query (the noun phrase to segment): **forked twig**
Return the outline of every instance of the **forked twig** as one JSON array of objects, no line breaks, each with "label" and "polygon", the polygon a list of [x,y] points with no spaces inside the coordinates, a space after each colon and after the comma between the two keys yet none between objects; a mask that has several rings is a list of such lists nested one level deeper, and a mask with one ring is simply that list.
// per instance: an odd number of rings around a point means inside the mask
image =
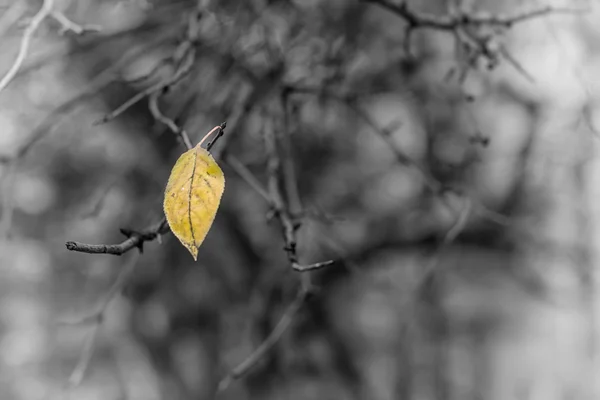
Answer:
[{"label": "forked twig", "polygon": [[332,260],[305,265],[299,263],[297,252],[297,242],[296,233],[300,226],[298,222],[293,220],[285,200],[280,182],[281,166],[281,161],[278,153],[276,136],[272,129],[267,129],[265,135],[265,140],[268,156],[268,163],[267,167],[268,177],[268,191],[273,210],[273,214],[279,221],[285,243],[284,249],[287,253],[288,259],[293,269],[300,272],[310,271],[322,268],[330,265],[335,262]]},{"label": "forked twig", "polygon": [[23,35],[17,56],[7,73],[0,80],[0,92],[7,87],[7,86],[16,75],[21,67],[27,55],[32,38],[35,33],[41,24],[52,11],[52,7],[54,6],[54,0],[44,0],[42,6],[36,15],[32,19],[28,25]]},{"label": "forked twig", "polygon": [[66,17],[63,13],[53,10],[54,4],[54,0],[44,0],[40,9],[33,17],[27,26],[21,40],[17,56],[9,69],[6,73],[0,80],[0,91],[4,90],[17,74],[22,66],[27,56],[32,39],[35,33],[39,28],[42,23],[47,17],[51,16],[61,24],[63,31],[70,30],[78,34],[90,31],[99,31],[101,27],[95,26],[82,26],[77,24]]}]

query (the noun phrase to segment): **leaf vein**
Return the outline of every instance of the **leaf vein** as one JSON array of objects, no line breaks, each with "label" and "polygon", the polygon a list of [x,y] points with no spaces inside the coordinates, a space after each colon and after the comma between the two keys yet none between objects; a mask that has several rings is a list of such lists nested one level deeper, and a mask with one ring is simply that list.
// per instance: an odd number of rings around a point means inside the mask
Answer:
[{"label": "leaf vein", "polygon": [[192,217],[191,202],[193,189],[194,177],[196,172],[197,158],[197,153],[193,152],[194,156],[191,175],[189,192],[188,195],[188,221],[190,225],[190,230],[192,238],[192,242],[193,246],[196,246],[196,242],[195,238],[193,225],[192,221]]}]

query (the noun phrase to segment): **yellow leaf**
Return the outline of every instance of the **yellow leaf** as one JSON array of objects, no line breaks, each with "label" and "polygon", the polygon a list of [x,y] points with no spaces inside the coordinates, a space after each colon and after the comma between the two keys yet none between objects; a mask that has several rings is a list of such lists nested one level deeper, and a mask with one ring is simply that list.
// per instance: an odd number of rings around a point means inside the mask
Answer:
[{"label": "yellow leaf", "polygon": [[173,233],[190,252],[196,261],[198,249],[204,240],[214,220],[224,189],[225,180],[222,170],[208,151],[198,145],[182,154],[177,161],[171,172],[165,192],[164,205],[165,216]]}]

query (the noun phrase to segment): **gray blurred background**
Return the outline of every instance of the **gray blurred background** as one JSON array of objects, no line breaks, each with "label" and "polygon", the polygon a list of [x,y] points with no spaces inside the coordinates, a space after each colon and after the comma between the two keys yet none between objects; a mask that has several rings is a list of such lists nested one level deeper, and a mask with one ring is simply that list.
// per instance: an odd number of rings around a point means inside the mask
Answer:
[{"label": "gray blurred background", "polygon": [[[600,400],[598,267],[600,165],[596,156],[600,123],[600,11],[596,1],[561,1],[552,4],[586,11],[550,13],[494,24],[552,3],[533,1],[438,0],[401,2],[342,0],[167,1],[163,0],[58,0],[34,33],[19,71],[0,93],[0,399],[158,400],[221,399]],[[157,99],[163,114],[185,129],[194,145],[213,127],[227,120],[228,128],[212,150],[226,177],[226,189],[216,220],[195,261],[171,233],[120,256],[67,251],[65,241],[112,245],[125,239],[118,229],[144,230],[161,220],[164,188],[173,162],[185,150],[170,129],[154,117],[146,97],[107,124],[92,124],[133,96],[173,77],[185,49],[188,72]],[[0,78],[12,65],[42,0],[0,0]],[[285,205],[297,229],[298,256],[302,265],[333,259],[335,264],[310,272],[294,272],[286,255],[280,224],[257,185],[267,190],[278,181]],[[227,380],[228,373],[246,359],[276,327],[283,314],[290,324],[266,353],[240,379]],[[410,16],[430,17],[430,25],[409,31]],[[312,291],[302,303],[294,303],[298,289],[310,281]],[[102,321],[86,318],[106,302]],[[62,16],[90,30],[79,35]],[[273,158],[281,164],[274,179]],[[123,284],[110,294],[119,276]]]}]

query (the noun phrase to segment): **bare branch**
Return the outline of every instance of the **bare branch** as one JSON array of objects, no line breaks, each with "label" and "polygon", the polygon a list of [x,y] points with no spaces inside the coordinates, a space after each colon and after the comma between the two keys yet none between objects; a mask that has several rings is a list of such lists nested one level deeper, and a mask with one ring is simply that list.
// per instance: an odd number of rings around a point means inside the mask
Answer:
[{"label": "bare branch", "polygon": [[391,137],[391,132],[380,127],[370,116],[367,112],[354,102],[346,102],[346,105],[349,107],[369,125],[376,134],[388,144],[388,146],[393,152],[398,162],[403,165],[413,168],[421,176],[424,183],[433,193],[439,193],[442,188],[442,184],[438,181],[427,171],[403,151]]},{"label": "bare branch", "polygon": [[429,13],[420,12],[410,9],[407,0],[396,2],[390,0],[363,0],[364,2],[376,4],[388,10],[401,17],[410,25],[414,28],[427,28],[439,30],[452,30],[461,25],[493,25],[507,27],[538,17],[547,15],[560,13],[565,14],[572,14],[584,12],[584,9],[561,7],[545,6],[538,9],[527,11],[512,15],[495,15],[487,13],[475,14],[469,14],[459,13],[452,15],[442,15],[440,16]]},{"label": "bare branch", "polygon": [[23,35],[17,56],[14,62],[8,71],[0,81],[0,91],[4,90],[17,73],[22,65],[27,55],[32,37],[35,33],[41,24],[51,12],[54,4],[54,0],[45,0],[41,8],[38,12],[32,19],[28,25]]},{"label": "bare branch", "polygon": [[535,83],[535,79],[532,74],[527,71],[524,67],[510,52],[506,47],[507,46],[501,45],[499,51],[502,56],[523,76],[532,83]]},{"label": "bare branch", "polygon": [[[198,24],[202,14],[193,14],[190,17],[186,30],[187,31],[185,39],[177,47],[170,61],[174,67],[174,71],[173,75],[153,85],[138,93],[129,99],[120,106],[93,123],[95,125],[106,123],[114,119],[145,98],[155,94],[159,97],[168,91],[190,73],[195,62],[196,56],[196,47],[199,35]],[[163,64],[166,61],[162,60],[159,64]],[[157,97],[153,100],[150,101],[156,101]],[[152,103],[150,106],[152,112]],[[158,114],[162,115],[159,110]],[[154,69],[151,73],[155,73]],[[166,123],[164,120],[160,122]]]},{"label": "bare branch", "polygon": [[185,76],[190,71],[193,64],[193,59],[190,59],[190,62],[186,66],[186,68],[179,71],[170,78],[153,85],[135,95],[120,106],[115,109],[101,118],[93,122],[93,125],[99,125],[110,121],[114,119],[145,98],[156,92],[160,92],[169,88]]},{"label": "bare branch", "polygon": [[243,95],[231,116],[228,118],[230,129],[230,133],[225,137],[222,145],[214,153],[216,158],[223,158],[227,151],[229,143],[238,135],[243,132],[242,123],[252,110],[272,95],[274,91],[280,88],[280,81],[285,70],[283,64],[277,64],[260,77],[251,76],[250,79],[253,83],[252,89]]},{"label": "bare branch", "polygon": [[215,127],[203,138],[199,144],[200,144],[209,137],[212,133],[217,132],[213,139],[209,141],[209,142],[206,146],[207,151],[211,151],[213,147],[217,140],[218,140],[224,135],[224,131],[227,126],[227,122],[224,122],[220,125]]},{"label": "bare branch", "polygon": [[168,127],[177,137],[188,150],[194,147],[193,146],[186,131],[182,128],[177,125],[173,120],[163,115],[159,108],[158,101],[159,97],[163,94],[160,92],[155,92],[150,95],[149,100],[149,108],[152,115],[155,119]]},{"label": "bare branch", "polygon": [[22,37],[17,56],[15,60],[5,75],[0,80],[0,91],[4,90],[17,74],[27,56],[32,38],[35,33],[38,29],[43,21],[50,15],[62,25],[62,32],[69,30],[77,34],[81,34],[85,32],[94,31],[99,31],[101,27],[95,26],[82,26],[75,23],[69,19],[62,13],[53,10],[54,4],[54,0],[44,0],[41,8],[34,16],[29,23]]},{"label": "bare branch", "polygon": [[[298,221],[294,221],[279,181],[282,173],[282,169],[275,132],[271,129],[266,129],[265,141],[269,158],[267,167],[269,179],[268,184],[269,188],[268,192],[263,189],[259,182],[247,168],[233,156],[228,155],[228,164],[256,191],[271,205],[275,217],[279,220],[285,243],[285,249],[290,263],[293,269],[300,272],[312,271],[333,264],[333,260],[306,265],[299,264],[296,249],[296,232],[300,225]],[[217,389],[219,392],[224,390],[235,380],[240,378],[249,372],[274,346],[289,327],[305,301],[312,290],[309,274],[302,275],[301,284],[296,297],[274,328],[263,342],[242,362],[228,373],[220,382]]]},{"label": "bare branch", "polygon": [[580,14],[587,11],[585,8],[580,8],[558,7],[549,5],[537,9],[526,11],[512,15],[476,15],[468,19],[468,23],[475,24],[487,24],[504,26],[508,28],[516,24],[521,23],[536,18],[553,14]]},{"label": "bare branch", "polygon": [[287,330],[291,324],[293,320],[300,310],[308,295],[308,291],[301,288],[298,292],[296,297],[286,310],[274,328],[267,337],[248,357],[229,372],[219,383],[218,388],[218,392],[225,390],[231,383],[247,374],[274,346]]},{"label": "bare branch", "polygon": [[410,57],[410,35],[414,29],[421,28],[452,32],[457,44],[456,57],[464,64],[459,66],[460,72],[458,82],[462,85],[470,68],[476,69],[478,59],[486,60],[488,70],[495,68],[502,57],[527,79],[532,82],[532,78],[516,59],[512,57],[503,46],[495,46],[492,39],[500,33],[497,32],[491,35],[478,28],[486,27],[495,28],[496,31],[509,28],[515,25],[539,17],[559,13],[566,13],[571,14],[584,12],[585,9],[546,6],[512,15],[498,15],[487,13],[468,13],[459,11],[444,15],[439,15],[417,11],[411,8],[406,0],[398,2],[391,0],[363,0],[363,1],[376,4],[388,10],[402,18],[406,23],[404,42],[405,53]]},{"label": "bare branch", "polygon": [[433,275],[445,249],[450,246],[463,231],[465,228],[469,218],[471,215],[473,207],[473,201],[468,197],[463,197],[462,202],[463,200],[462,208],[456,216],[455,220],[444,236],[435,254],[425,266],[416,286],[416,290],[420,289],[427,280]]},{"label": "bare branch", "polygon": [[268,177],[268,190],[273,210],[273,214],[279,221],[285,243],[284,249],[287,253],[288,259],[293,269],[297,271],[302,272],[313,270],[333,264],[334,260],[307,265],[301,265],[298,259],[296,245],[297,247],[296,231],[300,228],[300,224],[292,218],[285,200],[280,182],[281,166],[281,161],[278,153],[277,144],[275,133],[272,129],[266,129],[265,136],[265,140],[268,156],[268,163],[267,167]]},{"label": "bare branch", "polygon": [[119,256],[135,248],[139,248],[142,252],[144,242],[156,240],[158,236],[168,233],[170,230],[165,217],[159,223],[148,229],[141,232],[137,232],[129,230],[121,229],[121,232],[129,238],[118,244],[107,245],[105,244],[88,244],[71,241],[66,242],[67,249],[71,251],[82,252],[92,254],[110,254]]},{"label": "bare branch", "polygon": [[60,23],[61,27],[60,33],[63,34],[70,31],[78,35],[81,35],[90,32],[100,32],[102,29],[102,27],[98,25],[82,25],[78,24],[71,20],[67,17],[61,12],[56,11],[52,11],[51,15],[56,21]]},{"label": "bare branch", "polygon": [[271,204],[271,199],[269,195],[258,180],[246,166],[234,156],[230,154],[227,154],[225,161],[246,183],[268,203]]}]

